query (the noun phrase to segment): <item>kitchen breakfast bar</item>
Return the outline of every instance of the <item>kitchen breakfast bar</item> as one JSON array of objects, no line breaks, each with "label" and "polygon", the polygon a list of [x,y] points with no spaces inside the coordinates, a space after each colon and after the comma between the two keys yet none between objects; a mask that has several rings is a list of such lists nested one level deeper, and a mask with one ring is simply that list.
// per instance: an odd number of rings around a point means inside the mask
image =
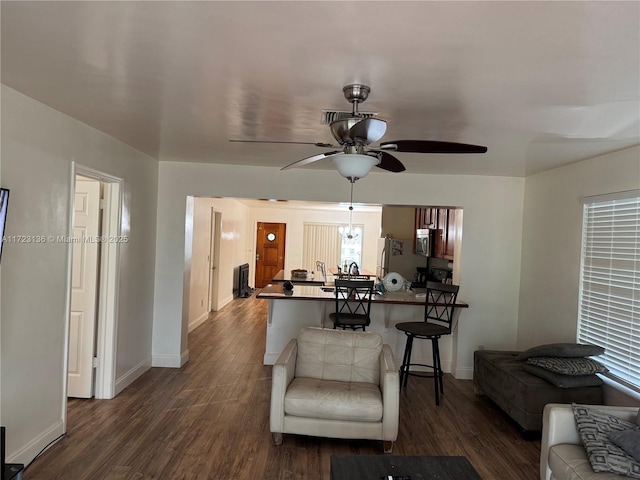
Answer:
[{"label": "kitchen breakfast bar", "polygon": [[[280,283],[266,285],[257,293],[256,298],[268,300],[268,309],[265,356],[263,361],[264,365],[273,365],[281,352],[290,340],[297,337],[301,328],[310,326],[328,328],[334,328],[329,316],[335,309],[335,296],[332,285],[295,285],[292,291],[285,291]],[[425,303],[426,289],[417,289],[413,291],[405,291],[378,293],[372,297],[371,314],[371,323],[366,330],[376,332],[382,335],[384,343],[389,344],[392,349],[398,364],[402,358],[406,339],[405,334],[395,328],[395,324],[402,322],[423,320]],[[457,334],[458,318],[462,310],[468,308],[468,304],[458,301],[455,305],[453,331],[451,335],[443,336],[440,341],[440,349],[443,369],[446,373],[451,371],[451,359]],[[414,344],[413,359],[428,364],[431,357],[431,342],[419,341]]]}]

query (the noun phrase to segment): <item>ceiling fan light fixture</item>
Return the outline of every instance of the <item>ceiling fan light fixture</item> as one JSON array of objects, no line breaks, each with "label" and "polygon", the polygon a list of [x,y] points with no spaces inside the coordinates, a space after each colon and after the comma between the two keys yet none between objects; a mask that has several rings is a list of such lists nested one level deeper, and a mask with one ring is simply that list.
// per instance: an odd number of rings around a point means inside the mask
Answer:
[{"label": "ceiling fan light fixture", "polygon": [[339,146],[323,142],[275,141],[248,140],[247,142],[300,144],[314,145],[323,148],[342,149],[304,158],[285,166],[282,170],[306,165],[327,158],[331,158],[339,173],[352,183],[368,174],[372,167],[376,166],[382,170],[397,173],[405,171],[405,167],[399,159],[389,153],[388,151],[408,153],[441,154],[479,154],[487,152],[487,147],[456,142],[424,140],[401,140],[382,142],[377,146],[370,145],[378,141],[385,135],[387,126],[386,121],[374,117],[378,114],[359,113],[358,105],[366,100],[370,92],[370,87],[360,84],[354,84],[343,87],[344,96],[352,105],[352,112],[325,111],[324,122],[329,122],[330,131]]},{"label": "ceiling fan light fixture", "polygon": [[367,175],[373,167],[381,161],[377,157],[369,155],[357,154],[336,154],[331,157],[331,161],[336,167],[340,175],[348,179],[352,182]]}]

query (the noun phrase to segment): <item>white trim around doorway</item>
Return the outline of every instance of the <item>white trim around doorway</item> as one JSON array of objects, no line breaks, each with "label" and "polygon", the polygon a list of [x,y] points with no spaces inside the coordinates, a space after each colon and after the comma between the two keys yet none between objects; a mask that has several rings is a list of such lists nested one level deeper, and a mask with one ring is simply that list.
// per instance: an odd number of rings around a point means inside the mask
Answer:
[{"label": "white trim around doorway", "polygon": [[[96,352],[97,362],[95,376],[95,399],[111,399],[117,394],[116,381],[117,313],[119,281],[119,242],[103,242],[100,257],[99,298],[96,343]],[[69,209],[71,216],[69,226],[69,237],[73,237],[73,208],[75,193],[75,180],[78,175],[100,181],[104,188],[104,198],[102,222],[102,236],[119,238],[121,235],[123,180],[72,161],[69,198]],[[68,259],[65,340],[64,372],[68,370],[69,320],[71,300],[71,289],[72,249],[73,245],[69,243],[67,255]],[[63,389],[63,416],[66,432],[67,377],[64,374]]]}]

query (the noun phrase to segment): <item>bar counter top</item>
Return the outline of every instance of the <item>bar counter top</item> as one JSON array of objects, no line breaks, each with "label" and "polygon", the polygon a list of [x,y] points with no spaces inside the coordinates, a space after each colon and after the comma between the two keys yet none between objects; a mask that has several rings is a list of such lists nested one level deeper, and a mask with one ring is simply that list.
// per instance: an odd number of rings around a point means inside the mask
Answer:
[{"label": "bar counter top", "polygon": [[280,270],[272,279],[271,282],[282,283],[286,281],[290,281],[295,284],[319,285],[323,285],[325,281],[320,273],[309,272],[306,276],[292,276],[290,271],[285,272],[284,270]]},{"label": "bar counter top", "polygon": [[[265,286],[257,293],[256,298],[260,299],[279,300],[294,300],[333,301],[335,297],[333,287],[329,285],[324,286],[312,285],[294,285],[293,291],[284,291],[282,284],[276,283]],[[425,301],[426,289],[416,289],[411,291],[387,292],[374,294],[372,298],[372,304],[424,305]],[[458,300],[455,305],[456,308],[468,308],[468,304]]]},{"label": "bar counter top", "polygon": [[[361,269],[358,274],[353,276],[364,277],[369,277],[375,279],[376,275],[374,272],[365,269]],[[340,270],[339,272],[337,267],[330,267],[329,270],[330,274],[335,276],[336,277],[351,277],[351,275],[347,274],[342,274]]]}]

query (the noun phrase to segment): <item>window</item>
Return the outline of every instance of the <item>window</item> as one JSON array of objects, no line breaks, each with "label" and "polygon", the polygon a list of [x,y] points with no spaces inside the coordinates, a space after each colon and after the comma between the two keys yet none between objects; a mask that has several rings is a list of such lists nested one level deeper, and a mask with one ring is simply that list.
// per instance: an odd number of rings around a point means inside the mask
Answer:
[{"label": "window", "polygon": [[332,224],[323,224],[303,223],[303,249],[302,262],[303,268],[307,269],[311,271],[315,270],[316,261],[324,261],[328,269],[339,261],[341,245],[340,236],[338,232],[338,225]]},{"label": "window", "polygon": [[582,254],[580,286],[578,330],[578,342],[600,345],[605,348],[605,354],[598,359],[609,368],[611,375],[637,390],[640,389],[640,190],[605,196],[586,198],[584,204]]},{"label": "window", "polygon": [[321,261],[326,263],[327,269],[339,265],[343,265],[346,261],[349,265],[353,260],[357,263],[359,267],[362,267],[362,250],[363,228],[361,225],[353,225],[354,234],[357,233],[351,240],[339,234],[339,224],[325,224],[303,223],[303,249],[302,262],[305,268],[309,270],[315,270],[316,261]]}]

